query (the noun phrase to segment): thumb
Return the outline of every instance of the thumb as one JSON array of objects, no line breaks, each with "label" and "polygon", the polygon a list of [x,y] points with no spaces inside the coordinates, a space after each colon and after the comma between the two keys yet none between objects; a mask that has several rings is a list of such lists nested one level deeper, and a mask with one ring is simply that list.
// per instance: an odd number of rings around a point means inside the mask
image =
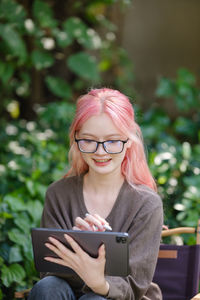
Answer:
[{"label": "thumb", "polygon": [[103,243],[99,248],[98,254],[99,252],[99,257],[97,258],[101,259],[105,258],[105,246]]}]

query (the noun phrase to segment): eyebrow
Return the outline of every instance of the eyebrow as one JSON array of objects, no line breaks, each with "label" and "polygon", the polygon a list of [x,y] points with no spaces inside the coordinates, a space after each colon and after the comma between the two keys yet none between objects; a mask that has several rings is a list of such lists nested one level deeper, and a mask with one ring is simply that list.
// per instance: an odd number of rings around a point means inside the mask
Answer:
[{"label": "eyebrow", "polygon": [[[112,134],[108,135],[105,135],[104,137],[105,139],[110,138],[122,138],[122,135],[118,134]],[[98,140],[99,136],[98,138],[97,136],[90,133],[82,133],[81,136],[89,136],[93,138],[97,138]]]}]

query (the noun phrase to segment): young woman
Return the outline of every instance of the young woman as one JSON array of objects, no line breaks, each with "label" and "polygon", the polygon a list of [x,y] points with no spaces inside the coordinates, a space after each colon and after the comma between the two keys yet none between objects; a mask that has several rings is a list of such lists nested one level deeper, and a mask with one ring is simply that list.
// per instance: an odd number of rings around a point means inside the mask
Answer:
[{"label": "young woman", "polygon": [[70,251],[54,238],[50,238],[50,242],[45,245],[59,256],[59,259],[47,257],[46,260],[72,268],[76,272],[75,276],[64,274],[43,274],[44,278],[33,287],[29,300],[38,299],[103,299],[132,300],[147,299],[158,300],[162,298],[159,288],[152,283],[159,247],[163,221],[162,202],[156,191],[156,185],[147,165],[145,157],[140,129],[134,119],[134,112],[131,104],[126,96],[116,90],[104,88],[93,90],[79,98],[75,117],[70,130],[71,149],[69,153],[71,168],[66,176],[60,180],[50,185],[47,191],[45,204],[40,227],[98,231],[105,231],[105,225],[110,226],[114,232],[128,232],[130,240],[130,275],[126,277],[113,277],[104,275],[105,259],[105,249],[103,245],[99,248],[99,255],[96,260],[85,253],[73,239],[66,235],[66,239],[75,252]]}]

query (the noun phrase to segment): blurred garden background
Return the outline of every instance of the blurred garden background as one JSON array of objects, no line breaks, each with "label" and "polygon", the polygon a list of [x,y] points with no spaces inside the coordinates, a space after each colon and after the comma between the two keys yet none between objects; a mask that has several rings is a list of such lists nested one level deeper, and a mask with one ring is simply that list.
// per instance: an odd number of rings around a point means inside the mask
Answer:
[{"label": "blurred garden background", "polygon": [[[31,287],[38,277],[33,264],[30,228],[39,226],[46,188],[52,182],[62,177],[68,169],[68,159],[67,155],[69,147],[68,131],[74,112],[76,99],[90,88],[104,86],[119,89],[129,97],[136,111],[136,119],[142,128],[148,162],[158,185],[158,190],[163,200],[165,217],[165,222],[169,227],[182,226],[196,226],[200,211],[200,91],[199,83],[200,65],[199,56],[200,50],[199,21],[200,2],[193,0],[189,1],[101,0],[58,0],[0,0],[0,179],[0,299],[12,299],[15,290]],[[195,237],[185,238],[179,242],[190,244],[195,243]]]}]

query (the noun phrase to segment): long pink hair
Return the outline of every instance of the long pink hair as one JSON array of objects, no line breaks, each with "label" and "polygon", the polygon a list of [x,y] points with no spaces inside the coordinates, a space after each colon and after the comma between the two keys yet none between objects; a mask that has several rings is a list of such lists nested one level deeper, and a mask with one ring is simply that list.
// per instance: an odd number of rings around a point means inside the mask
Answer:
[{"label": "long pink hair", "polygon": [[70,144],[69,159],[71,164],[71,168],[65,176],[79,175],[88,171],[88,166],[82,158],[81,154],[74,140],[74,135],[76,131],[80,130],[84,122],[94,115],[98,115],[102,113],[106,113],[110,117],[117,128],[132,141],[131,147],[127,149],[121,168],[122,173],[129,184],[138,185],[146,185],[155,191],[157,190],[155,182],[147,164],[143,144],[142,134],[140,128],[134,119],[134,111],[132,105],[126,96],[118,91],[106,88],[102,88],[100,89],[93,89],[87,94],[82,96],[78,99],[75,117],[70,129]]}]

